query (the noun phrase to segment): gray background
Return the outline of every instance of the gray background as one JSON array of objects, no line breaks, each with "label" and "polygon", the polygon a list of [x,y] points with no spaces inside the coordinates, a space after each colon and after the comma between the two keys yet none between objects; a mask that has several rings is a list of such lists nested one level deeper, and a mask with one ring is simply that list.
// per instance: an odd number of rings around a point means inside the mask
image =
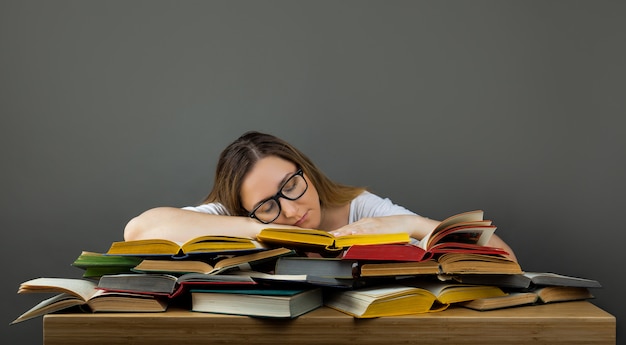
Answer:
[{"label": "gray background", "polygon": [[41,342],[41,318],[8,327],[8,323],[44,297],[16,294],[19,283],[40,276],[78,277],[83,272],[69,265],[83,250],[106,251],[112,241],[121,240],[124,223],[142,211],[160,205],[181,206],[195,204],[210,190],[218,152],[243,132],[254,128],[284,137],[308,154],[333,180],[366,187],[421,214],[437,219],[478,208],[499,227],[497,231],[516,251],[524,269],[555,272],[597,279],[605,286],[595,291],[594,303],[622,319],[626,308],[620,274],[626,261],[623,239],[626,182],[625,139],[623,131],[626,46],[625,2],[611,1],[197,1],[0,1],[0,93],[2,169],[1,218],[3,239],[2,335],[21,343]]}]

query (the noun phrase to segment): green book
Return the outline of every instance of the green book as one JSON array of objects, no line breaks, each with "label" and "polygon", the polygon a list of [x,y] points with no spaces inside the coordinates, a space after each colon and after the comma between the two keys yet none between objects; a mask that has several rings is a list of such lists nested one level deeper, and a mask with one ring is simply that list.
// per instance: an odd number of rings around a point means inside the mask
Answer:
[{"label": "green book", "polygon": [[106,255],[99,253],[83,251],[75,260],[71,265],[84,270],[83,277],[86,278],[98,278],[106,274],[130,273],[132,269],[142,261],[140,257],[124,256]]}]

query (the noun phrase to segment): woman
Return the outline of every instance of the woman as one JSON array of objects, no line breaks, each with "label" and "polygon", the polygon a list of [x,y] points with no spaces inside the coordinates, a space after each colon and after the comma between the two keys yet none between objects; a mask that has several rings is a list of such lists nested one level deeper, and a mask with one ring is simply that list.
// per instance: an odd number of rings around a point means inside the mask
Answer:
[{"label": "woman", "polygon": [[[418,215],[386,199],[381,198],[360,187],[347,186],[333,182],[316,167],[310,159],[290,144],[272,135],[256,132],[247,132],[231,144],[221,153],[217,166],[213,189],[200,206],[182,208],[160,207],[149,210],[134,218],[127,225],[124,232],[125,240],[153,238],[163,238],[181,242],[203,235],[225,235],[255,238],[260,230],[269,226],[291,228],[296,227],[326,230],[336,236],[364,233],[385,233],[407,232],[411,237],[420,240],[440,222]],[[505,249],[515,259],[512,249],[495,234],[487,245]]]}]

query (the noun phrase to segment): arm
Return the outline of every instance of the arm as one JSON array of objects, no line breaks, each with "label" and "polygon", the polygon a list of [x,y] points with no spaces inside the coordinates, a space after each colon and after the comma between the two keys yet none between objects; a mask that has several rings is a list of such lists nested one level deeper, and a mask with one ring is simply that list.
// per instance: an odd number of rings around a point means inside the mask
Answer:
[{"label": "arm", "polygon": [[341,236],[362,233],[390,233],[407,232],[411,238],[421,239],[438,225],[439,221],[434,220],[417,215],[393,215],[391,216],[371,217],[363,218],[357,221],[344,226],[331,232],[335,236]]},{"label": "arm", "polygon": [[134,240],[152,238],[159,238],[182,242],[203,235],[222,235],[255,238],[259,231],[268,226],[248,217],[239,217],[210,214],[170,207],[159,207],[146,211],[129,221],[124,230],[124,240]]}]

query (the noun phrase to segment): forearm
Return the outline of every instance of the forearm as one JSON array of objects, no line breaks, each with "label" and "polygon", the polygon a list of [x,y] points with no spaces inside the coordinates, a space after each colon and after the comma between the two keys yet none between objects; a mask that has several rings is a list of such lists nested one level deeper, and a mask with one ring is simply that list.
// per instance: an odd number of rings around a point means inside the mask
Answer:
[{"label": "forearm", "polygon": [[416,215],[396,215],[380,217],[365,218],[332,231],[332,235],[341,236],[360,233],[390,233],[407,232],[409,236],[420,240],[428,233],[434,229],[439,223],[439,221]]},{"label": "forearm", "polygon": [[124,230],[124,240],[134,240],[152,238],[161,238],[180,242],[184,242],[192,238],[204,235],[222,235],[255,238],[259,231],[268,226],[248,217],[240,217],[216,215],[170,207],[158,207],[147,211],[129,221]]}]

